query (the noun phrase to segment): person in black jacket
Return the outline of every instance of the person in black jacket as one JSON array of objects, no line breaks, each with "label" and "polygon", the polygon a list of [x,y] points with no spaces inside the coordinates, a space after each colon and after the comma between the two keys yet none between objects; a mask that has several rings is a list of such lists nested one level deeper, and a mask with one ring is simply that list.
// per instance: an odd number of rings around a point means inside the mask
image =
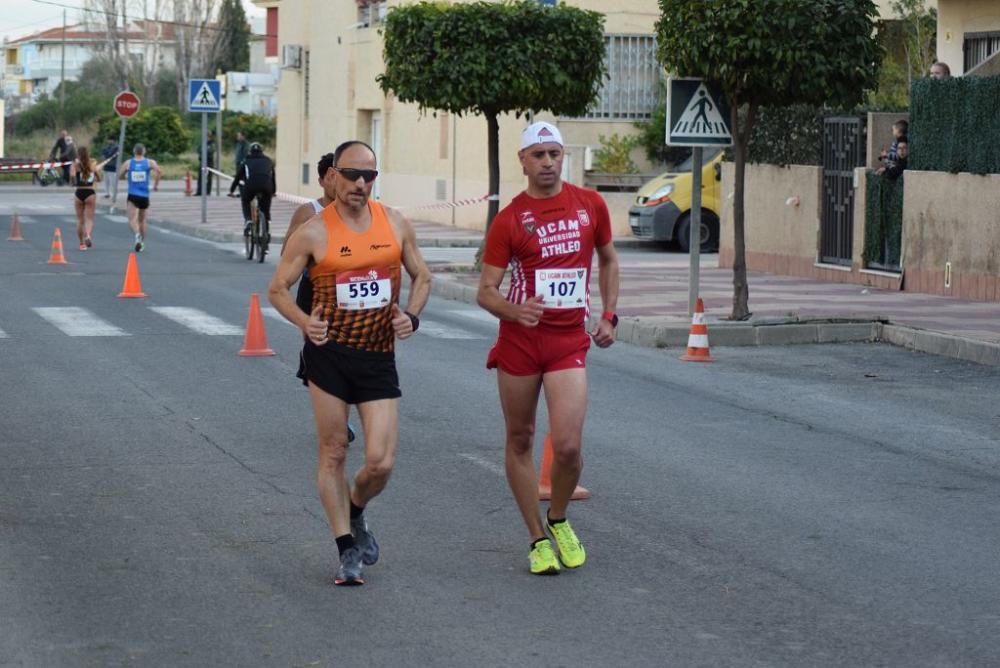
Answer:
[{"label": "person in black jacket", "polygon": [[235,197],[235,191],[242,181],[243,186],[241,198],[245,222],[244,236],[249,236],[251,223],[251,203],[255,197],[258,198],[259,210],[266,220],[270,223],[270,209],[271,199],[276,191],[274,167],[271,159],[264,155],[262,146],[255,142],[250,147],[248,156],[239,165],[229,191],[229,197]]}]

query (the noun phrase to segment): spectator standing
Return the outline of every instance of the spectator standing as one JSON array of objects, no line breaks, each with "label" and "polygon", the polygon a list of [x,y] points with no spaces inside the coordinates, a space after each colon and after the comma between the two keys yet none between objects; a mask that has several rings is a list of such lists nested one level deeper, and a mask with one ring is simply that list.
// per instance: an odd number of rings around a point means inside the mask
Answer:
[{"label": "spectator standing", "polygon": [[950,67],[945,62],[938,61],[931,65],[929,72],[929,77],[933,79],[944,80],[951,77]]},{"label": "spectator standing", "polygon": [[234,158],[234,163],[236,170],[245,161],[249,154],[250,143],[248,141],[245,131],[240,130],[237,134],[237,140],[235,145]]},{"label": "spectator standing", "polygon": [[110,136],[106,140],[106,144],[102,149],[101,154],[104,161],[103,169],[104,175],[104,198],[109,200],[116,191],[117,185],[117,156],[119,149],[118,145],[114,137]]},{"label": "spectator standing", "polygon": [[201,148],[200,143],[197,148],[199,159],[199,164],[197,190],[194,196],[200,196],[202,192],[203,182],[203,178],[207,178],[207,189],[206,193],[211,194],[212,188],[213,176],[211,172],[206,172],[205,167],[211,168],[215,166],[214,162],[215,142],[216,140],[214,131],[210,131],[207,140],[207,165],[203,165],[201,161]]}]

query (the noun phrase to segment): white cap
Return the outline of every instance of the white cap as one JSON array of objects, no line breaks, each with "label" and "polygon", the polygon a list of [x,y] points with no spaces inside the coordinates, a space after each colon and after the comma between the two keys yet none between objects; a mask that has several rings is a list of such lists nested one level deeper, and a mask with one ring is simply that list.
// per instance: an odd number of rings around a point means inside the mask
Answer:
[{"label": "white cap", "polygon": [[563,142],[559,129],[547,122],[536,122],[526,128],[522,133],[522,137],[520,149],[522,150],[537,144],[553,142],[562,146]]}]

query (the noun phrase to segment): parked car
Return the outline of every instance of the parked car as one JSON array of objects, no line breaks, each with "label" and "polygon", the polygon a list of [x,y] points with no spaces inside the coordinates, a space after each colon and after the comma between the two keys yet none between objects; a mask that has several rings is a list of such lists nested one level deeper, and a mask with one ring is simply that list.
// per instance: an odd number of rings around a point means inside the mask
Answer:
[{"label": "parked car", "polygon": [[[653,179],[639,189],[635,204],[629,211],[629,221],[633,237],[661,242],[676,241],[682,250],[688,251],[690,247],[690,220],[693,179],[691,157],[673,171],[665,173]],[[701,252],[717,252],[719,244],[719,225],[721,206],[720,188],[721,174],[721,162],[725,153],[720,149],[704,149],[703,154],[700,245]]]}]

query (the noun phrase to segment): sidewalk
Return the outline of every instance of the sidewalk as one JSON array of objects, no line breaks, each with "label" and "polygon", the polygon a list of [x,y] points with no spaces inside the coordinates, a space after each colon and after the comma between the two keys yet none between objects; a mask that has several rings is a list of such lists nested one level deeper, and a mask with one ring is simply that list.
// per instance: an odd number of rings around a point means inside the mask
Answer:
[{"label": "sidewalk", "polygon": [[[754,272],[748,273],[750,321],[726,322],[732,306],[732,270],[717,268],[717,255],[702,257],[700,284],[712,346],[771,345],[857,341],[882,341],[911,349],[1000,367],[1000,303],[966,301],[918,293],[883,290]],[[685,348],[689,331],[688,298],[688,256],[626,237],[614,240],[621,251],[621,290],[617,311],[620,317],[618,340],[651,347]],[[474,304],[478,276],[469,265],[483,233],[419,220],[419,209],[406,212],[414,221],[421,248],[466,248],[467,252],[426,252],[435,275],[434,295]],[[239,201],[225,197],[209,197],[207,223],[201,223],[201,199],[183,196],[183,184],[169,183],[154,200],[150,214],[153,225],[216,241],[235,242],[242,241],[242,216]],[[272,233],[280,244],[296,205],[276,199],[272,207]],[[591,294],[598,295],[595,269]]]}]

